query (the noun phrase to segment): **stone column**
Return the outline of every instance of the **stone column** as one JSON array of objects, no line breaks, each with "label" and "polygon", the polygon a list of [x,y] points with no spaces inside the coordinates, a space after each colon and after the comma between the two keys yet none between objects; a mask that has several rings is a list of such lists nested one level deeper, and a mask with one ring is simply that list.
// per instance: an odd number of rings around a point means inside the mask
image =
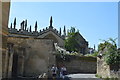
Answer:
[{"label": "stone column", "polygon": [[2,78],[6,78],[7,74],[6,75],[7,71],[6,73],[7,69],[6,66],[7,68],[7,57],[8,59],[7,49],[4,50],[3,48],[2,55]]},{"label": "stone column", "polygon": [[24,56],[20,55],[18,58],[18,66],[19,64],[18,69],[18,76],[23,76],[24,68]]},{"label": "stone column", "polygon": [[7,44],[7,48],[8,50],[6,51],[9,51],[5,54],[7,54],[6,59],[6,78],[8,78],[8,74],[9,64],[10,52],[10,44]]},{"label": "stone column", "polygon": [[5,77],[8,78],[9,69],[10,65],[10,57],[11,53],[12,45],[13,44],[9,43],[7,45],[7,50],[6,54],[4,58],[4,64],[5,62],[4,67]]},{"label": "stone column", "polygon": [[12,70],[13,58],[13,52],[12,54],[11,52],[9,61],[8,74],[8,78],[11,78],[12,76]]},{"label": "stone column", "polygon": [[23,76],[24,70],[24,50],[25,52],[24,48],[20,48],[19,50],[18,63],[18,76]]},{"label": "stone column", "polygon": [[8,55],[5,53],[7,53],[6,49],[7,51],[6,47],[7,49],[6,43],[7,45],[7,41],[8,27],[9,14],[10,6],[10,2],[1,2],[1,0],[0,1],[0,34],[1,32],[0,39],[0,79],[3,78],[5,78],[5,74],[6,76],[5,72],[6,74],[5,69],[6,69],[5,66],[6,68],[5,63],[6,65],[5,60],[7,58],[4,58]]},{"label": "stone column", "polygon": [[13,49],[13,44],[9,44],[9,45],[8,49],[9,47],[8,52],[9,56],[8,65],[8,75],[7,73],[8,77],[8,78],[12,77],[12,70],[13,58],[13,52],[14,54]]}]

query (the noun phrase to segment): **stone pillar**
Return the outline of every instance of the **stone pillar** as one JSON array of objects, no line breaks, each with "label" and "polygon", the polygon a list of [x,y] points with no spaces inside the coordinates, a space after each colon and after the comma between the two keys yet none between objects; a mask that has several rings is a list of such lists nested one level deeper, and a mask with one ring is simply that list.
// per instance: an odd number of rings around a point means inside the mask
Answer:
[{"label": "stone pillar", "polygon": [[11,78],[12,76],[12,70],[13,58],[13,53],[11,53],[9,59],[10,57],[9,61],[8,74],[8,78]]},{"label": "stone pillar", "polygon": [[3,51],[2,52],[2,78],[6,78],[7,76],[7,65],[8,59],[7,61],[8,57],[8,53],[7,49]]},{"label": "stone pillar", "polygon": [[7,69],[7,77],[10,78],[12,77],[12,70],[13,58],[13,52],[14,54],[13,49],[13,44],[9,43],[11,44],[8,44],[8,52],[9,56]]},{"label": "stone pillar", "polygon": [[18,58],[18,66],[19,64],[18,69],[18,76],[23,76],[24,68],[24,56],[22,55],[21,54]]},{"label": "stone pillar", "polygon": [[18,76],[23,76],[24,72],[24,53],[25,49],[24,48],[20,48],[19,50],[18,63]]},{"label": "stone pillar", "polygon": [[10,52],[10,44],[7,44],[8,48],[7,46],[7,51],[6,55],[7,53],[6,58],[5,62],[6,60],[6,67],[5,65],[6,71],[6,78],[8,78],[8,74],[9,64]]},{"label": "stone pillar", "polygon": [[[5,59],[6,53],[5,55],[6,50],[2,49],[1,56],[0,60],[1,58],[0,62],[1,60],[1,65],[0,66],[2,66],[1,69],[1,75],[0,73],[1,77],[1,78],[5,78],[5,61],[3,64],[3,62]],[[3,53],[4,53],[4,54],[3,55]],[[4,59],[4,60],[3,61],[3,59]]]},{"label": "stone pillar", "polygon": [[24,25],[25,21],[23,20],[21,23],[21,31],[24,31]]},{"label": "stone pillar", "polygon": [[4,65],[4,70],[3,68],[5,75],[4,73],[5,76],[3,77],[9,78],[10,77],[9,74],[10,73],[9,70],[11,66],[10,65],[11,61],[10,63],[11,59],[11,57],[13,44],[9,43],[7,45],[7,51],[5,56],[4,54],[4,62],[3,60],[4,64],[3,67]]},{"label": "stone pillar", "polygon": [[5,57],[7,56],[6,52],[7,54],[6,50],[7,51],[6,47],[7,49],[6,43],[7,45],[7,37],[6,37],[8,33],[8,26],[9,14],[10,6],[10,2],[1,2],[1,0],[0,1],[0,35],[1,33],[0,38],[1,38],[0,41],[0,79],[3,78],[5,78],[5,60],[6,58]]}]

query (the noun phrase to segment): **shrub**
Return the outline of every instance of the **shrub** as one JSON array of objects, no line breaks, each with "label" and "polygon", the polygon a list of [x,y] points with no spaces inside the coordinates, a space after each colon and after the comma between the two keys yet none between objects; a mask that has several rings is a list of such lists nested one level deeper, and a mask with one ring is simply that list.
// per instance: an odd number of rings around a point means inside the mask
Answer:
[{"label": "shrub", "polygon": [[100,45],[98,47],[98,51],[102,51],[101,50],[103,51],[106,47],[107,49],[108,50],[104,52],[104,54],[105,60],[108,65],[116,65],[120,64],[120,51],[117,50],[117,47],[115,41],[116,39],[109,38],[109,40],[105,41],[104,39],[104,43],[100,43]]}]

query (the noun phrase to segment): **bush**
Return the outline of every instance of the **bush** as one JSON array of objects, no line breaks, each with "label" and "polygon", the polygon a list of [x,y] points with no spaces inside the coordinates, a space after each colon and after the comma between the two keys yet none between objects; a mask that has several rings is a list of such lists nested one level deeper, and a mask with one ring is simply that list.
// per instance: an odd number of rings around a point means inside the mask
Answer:
[{"label": "bush", "polygon": [[120,51],[117,50],[117,47],[115,41],[116,39],[109,38],[109,40],[105,41],[104,39],[104,43],[100,43],[100,45],[98,47],[98,51],[102,51],[101,50],[103,51],[106,47],[107,49],[108,50],[104,52],[104,54],[105,60],[108,65],[119,65],[120,63]]},{"label": "bush", "polygon": [[98,56],[98,52],[96,50],[95,52],[91,54],[87,54],[84,56],[88,56],[97,57]]},{"label": "bush", "polygon": [[96,51],[91,55],[97,57],[98,56],[98,52]]},{"label": "bush", "polygon": [[105,56],[106,63],[110,65],[116,65],[120,64],[120,54],[117,49],[117,48],[114,47],[116,46],[112,45],[108,50],[108,51]]}]

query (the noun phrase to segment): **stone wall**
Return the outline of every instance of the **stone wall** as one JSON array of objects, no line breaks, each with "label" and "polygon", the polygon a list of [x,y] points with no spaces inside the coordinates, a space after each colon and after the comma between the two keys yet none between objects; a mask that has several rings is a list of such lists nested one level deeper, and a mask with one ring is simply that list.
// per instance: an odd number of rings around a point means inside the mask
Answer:
[{"label": "stone wall", "polygon": [[[53,55],[55,51],[53,43],[53,41],[48,39],[43,39],[27,38],[21,38],[9,37],[8,39],[8,43],[13,43],[14,45],[14,49],[16,49],[16,50],[18,53],[19,56],[22,52],[19,52],[22,50],[18,51],[17,50],[17,48],[20,47],[25,49],[23,54],[24,56],[24,58],[20,60],[19,58],[18,61],[18,66],[24,65],[22,70],[20,71],[19,70],[22,69],[18,67],[18,71],[18,75],[21,74],[21,71],[23,71],[23,75],[19,75],[21,76],[34,77],[44,73],[48,73],[50,67],[54,64],[55,64],[55,59],[54,55]],[[24,64],[22,63],[20,62],[24,62]]]},{"label": "stone wall", "polygon": [[108,78],[115,77],[119,77],[120,79],[120,68],[119,70],[115,70],[119,68],[118,66],[120,66],[120,65],[110,65],[112,66],[107,65],[107,64],[104,59],[104,57],[100,58],[97,58],[97,74],[103,78],[105,78],[110,77]]},{"label": "stone wall", "polygon": [[101,58],[97,58],[97,73],[98,75],[103,77],[104,78],[111,76],[110,75],[110,69],[109,65],[107,65],[103,58],[99,59]]},{"label": "stone wall", "polygon": [[69,74],[72,73],[96,73],[97,66],[96,61],[97,61],[96,58],[92,57],[87,57],[83,56],[79,57],[78,56],[74,56],[70,55],[72,56],[66,56],[68,57],[64,60],[62,60],[62,59],[57,57],[57,59],[56,60],[58,61],[56,61],[58,66],[59,67],[63,65],[65,65],[67,69],[67,71]]},{"label": "stone wall", "polygon": [[38,38],[43,38],[55,40],[54,41],[56,44],[57,42],[59,46],[64,48],[64,40],[62,38],[51,31],[48,32],[38,36]]},{"label": "stone wall", "polygon": [[8,33],[8,23],[9,17],[10,5],[10,1],[8,0],[8,2],[3,2],[0,0],[0,79],[6,77],[7,76],[6,73],[6,69],[5,71],[6,67],[6,61],[5,61],[7,57],[7,48],[6,50],[7,44],[6,46],[7,42],[7,37],[6,37]]}]

